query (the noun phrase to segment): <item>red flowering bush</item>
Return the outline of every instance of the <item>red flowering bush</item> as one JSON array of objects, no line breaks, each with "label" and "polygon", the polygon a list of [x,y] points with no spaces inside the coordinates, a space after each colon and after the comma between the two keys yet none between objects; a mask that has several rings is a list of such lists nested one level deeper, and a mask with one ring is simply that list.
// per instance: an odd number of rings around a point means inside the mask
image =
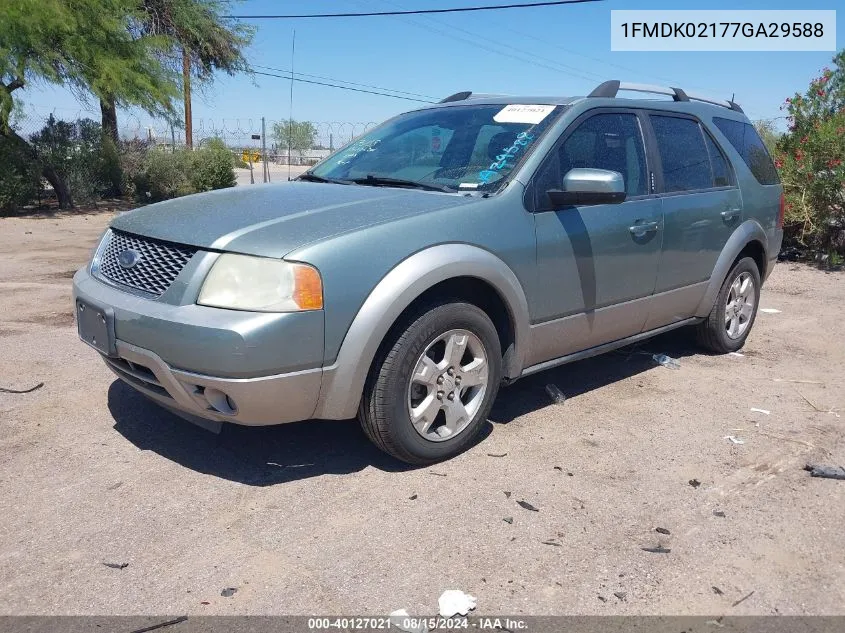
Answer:
[{"label": "red flowering bush", "polygon": [[782,179],[786,197],[785,228],[787,240],[822,251],[845,251],[845,129],[845,49],[833,58],[833,67],[824,69],[819,77],[815,78],[803,95],[797,93],[783,105],[789,116],[789,131],[779,139],[774,158]]}]

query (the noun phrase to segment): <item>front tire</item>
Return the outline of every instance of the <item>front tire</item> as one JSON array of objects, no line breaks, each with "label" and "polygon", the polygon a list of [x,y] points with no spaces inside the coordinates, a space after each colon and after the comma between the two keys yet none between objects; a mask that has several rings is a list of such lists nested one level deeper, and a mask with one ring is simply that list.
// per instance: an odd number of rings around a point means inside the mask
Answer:
[{"label": "front tire", "polygon": [[736,351],[743,347],[755,321],[759,303],[761,283],[760,274],[755,261],[748,256],[739,260],[726,277],[710,313],[705,321],[698,325],[697,335],[699,343],[709,350],[718,353],[726,353]]},{"label": "front tire", "polygon": [[502,355],[497,331],[487,314],[475,305],[457,301],[438,301],[415,313],[376,360],[368,378],[360,406],[359,417],[365,433],[382,450],[402,461],[419,465],[434,463],[456,456],[471,444],[483,427],[496,396],[501,378]]}]

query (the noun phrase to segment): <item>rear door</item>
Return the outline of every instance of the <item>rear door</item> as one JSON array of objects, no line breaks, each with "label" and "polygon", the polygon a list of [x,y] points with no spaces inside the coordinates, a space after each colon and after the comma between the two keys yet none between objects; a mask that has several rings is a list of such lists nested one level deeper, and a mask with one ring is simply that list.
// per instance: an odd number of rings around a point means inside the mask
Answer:
[{"label": "rear door", "polygon": [[[536,323],[530,360],[537,363],[641,332],[647,315],[648,301],[654,290],[661,239],[661,201],[651,193],[650,175],[641,120],[635,111],[624,109],[598,109],[589,111],[571,124],[536,173],[530,189],[535,217],[539,285],[545,290],[534,310],[535,317],[544,323]],[[545,191],[561,188],[564,175],[572,168],[599,168],[622,173],[626,188],[626,202],[615,204],[554,208]]]},{"label": "rear door", "polygon": [[655,149],[656,186],[663,203],[664,229],[655,289],[645,329],[649,330],[690,317],[703,296],[719,255],[732,232],[742,221],[742,200],[733,171],[723,151],[695,117],[680,114],[652,111],[647,115],[650,140]]}]

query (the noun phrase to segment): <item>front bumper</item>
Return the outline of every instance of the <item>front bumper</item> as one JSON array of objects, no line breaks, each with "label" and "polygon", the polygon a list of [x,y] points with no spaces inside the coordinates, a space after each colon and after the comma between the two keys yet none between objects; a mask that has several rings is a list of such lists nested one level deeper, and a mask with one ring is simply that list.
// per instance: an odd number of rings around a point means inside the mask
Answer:
[{"label": "front bumper", "polygon": [[96,307],[109,308],[114,312],[115,356],[102,356],[107,365],[120,379],[150,398],[185,417],[250,425],[268,425],[309,419],[313,416],[319,396],[322,378],[323,330],[323,312],[260,314],[199,306],[187,301],[180,305],[137,297],[100,282],[83,269],[76,273],[73,284],[74,306],[78,299]]}]

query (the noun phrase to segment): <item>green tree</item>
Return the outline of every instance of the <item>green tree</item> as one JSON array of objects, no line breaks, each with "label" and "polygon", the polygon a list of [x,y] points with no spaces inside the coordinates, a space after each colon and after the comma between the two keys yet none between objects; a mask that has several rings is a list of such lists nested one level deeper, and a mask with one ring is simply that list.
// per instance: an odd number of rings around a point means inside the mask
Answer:
[{"label": "green tree", "polygon": [[[230,75],[251,70],[242,52],[250,43],[254,34],[254,28],[223,17],[230,3],[225,0],[135,0],[140,18],[137,24],[132,25],[142,37],[165,38],[167,43],[160,59],[171,70],[181,75],[186,145],[192,147],[192,78],[202,83],[210,81],[216,71],[222,71]],[[103,113],[103,126],[117,137],[116,112],[113,100],[101,100],[101,109]]]},{"label": "green tree", "polygon": [[825,68],[819,76],[812,80],[806,92],[787,99],[784,106],[789,116],[789,131],[779,139],[775,165],[780,169],[786,197],[786,227],[788,236],[803,245],[823,251],[843,250],[843,245],[837,242],[845,224],[845,49],[834,56],[832,67]]},{"label": "green tree", "polygon": [[301,157],[304,151],[311,149],[316,144],[317,130],[313,123],[309,121],[298,121],[292,120],[281,121],[274,124],[272,130],[272,134],[280,148],[289,149],[291,153],[295,152]]},{"label": "green tree", "polygon": [[[17,0],[0,2],[0,134],[15,147],[19,154],[37,160],[34,148],[10,127],[10,118],[18,91],[33,83],[49,83],[67,86],[80,94],[113,95],[119,102],[138,106],[153,114],[172,113],[172,101],[178,94],[178,84],[174,75],[161,62],[157,53],[161,51],[162,39],[157,37],[134,38],[126,26],[139,18],[133,0]],[[70,188],[53,166],[45,162],[41,173],[54,188],[61,208],[71,208],[73,204]]]}]

